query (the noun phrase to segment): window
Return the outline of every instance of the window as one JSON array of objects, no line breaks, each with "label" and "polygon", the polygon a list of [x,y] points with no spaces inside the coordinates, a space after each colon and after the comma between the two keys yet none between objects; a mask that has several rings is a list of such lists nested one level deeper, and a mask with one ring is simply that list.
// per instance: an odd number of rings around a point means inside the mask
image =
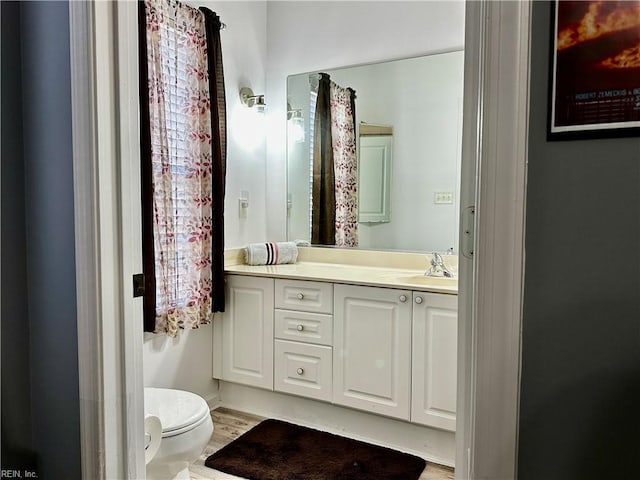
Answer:
[{"label": "window", "polygon": [[223,216],[226,145],[225,138],[224,85],[219,37],[220,19],[208,9],[197,10],[173,0],[146,0],[140,7],[141,142],[143,187],[143,247],[145,286],[145,330],[175,336],[181,328],[195,328],[211,320],[214,312],[224,310],[223,273]]}]

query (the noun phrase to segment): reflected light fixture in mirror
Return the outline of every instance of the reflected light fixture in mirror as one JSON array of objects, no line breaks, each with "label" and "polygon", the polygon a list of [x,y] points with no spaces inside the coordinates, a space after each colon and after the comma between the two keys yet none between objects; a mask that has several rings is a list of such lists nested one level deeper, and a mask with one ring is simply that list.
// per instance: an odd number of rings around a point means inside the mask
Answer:
[{"label": "reflected light fixture in mirror", "polygon": [[288,103],[287,117],[288,121],[287,126],[287,136],[289,141],[292,142],[299,143],[304,142],[305,138],[304,121],[304,117],[301,109],[292,109],[291,105]]}]

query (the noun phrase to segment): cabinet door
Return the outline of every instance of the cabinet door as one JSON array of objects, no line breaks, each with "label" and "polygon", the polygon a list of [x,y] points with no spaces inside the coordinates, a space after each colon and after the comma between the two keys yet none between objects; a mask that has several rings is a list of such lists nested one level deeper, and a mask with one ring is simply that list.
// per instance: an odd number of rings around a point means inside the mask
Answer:
[{"label": "cabinet door", "polygon": [[411,339],[411,292],[407,291],[382,288],[341,285],[336,285],[334,292],[335,301],[334,320],[334,386],[333,399],[334,403],[403,419],[409,420]]},{"label": "cabinet door", "polygon": [[417,423],[452,431],[456,430],[457,342],[457,296],[453,295],[414,292],[413,305],[412,384],[412,402],[411,421]]},{"label": "cabinet door", "polygon": [[227,277],[226,294],[226,312],[217,320],[220,324],[214,326],[214,336],[218,336],[220,341],[214,342],[214,358],[218,358],[221,364],[221,368],[214,367],[214,374],[219,373],[220,379],[273,390],[273,341],[274,319],[274,279],[233,275]]}]

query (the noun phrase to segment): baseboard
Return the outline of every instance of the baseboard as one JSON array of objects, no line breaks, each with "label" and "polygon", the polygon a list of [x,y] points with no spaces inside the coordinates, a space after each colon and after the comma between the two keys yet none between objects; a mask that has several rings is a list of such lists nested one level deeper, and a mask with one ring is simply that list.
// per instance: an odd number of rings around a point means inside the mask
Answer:
[{"label": "baseboard", "polygon": [[349,408],[309,399],[231,383],[220,381],[219,395],[220,399],[220,406],[260,416],[282,420],[387,447],[392,448],[422,457],[427,461],[451,467],[455,466],[455,433],[422,426]]},{"label": "baseboard", "polygon": [[216,392],[215,394],[212,394],[204,398],[208,405],[211,410],[215,409],[221,406],[222,406],[220,393]]}]

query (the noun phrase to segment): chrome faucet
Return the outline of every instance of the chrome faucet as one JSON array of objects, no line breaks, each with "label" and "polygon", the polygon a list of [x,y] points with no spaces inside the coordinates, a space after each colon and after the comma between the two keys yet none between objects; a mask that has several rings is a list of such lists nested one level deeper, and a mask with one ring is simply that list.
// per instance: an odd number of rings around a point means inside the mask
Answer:
[{"label": "chrome faucet", "polygon": [[443,277],[453,278],[453,274],[446,265],[443,258],[441,254],[434,252],[431,256],[430,263],[430,267],[426,271],[424,275],[426,276]]}]

